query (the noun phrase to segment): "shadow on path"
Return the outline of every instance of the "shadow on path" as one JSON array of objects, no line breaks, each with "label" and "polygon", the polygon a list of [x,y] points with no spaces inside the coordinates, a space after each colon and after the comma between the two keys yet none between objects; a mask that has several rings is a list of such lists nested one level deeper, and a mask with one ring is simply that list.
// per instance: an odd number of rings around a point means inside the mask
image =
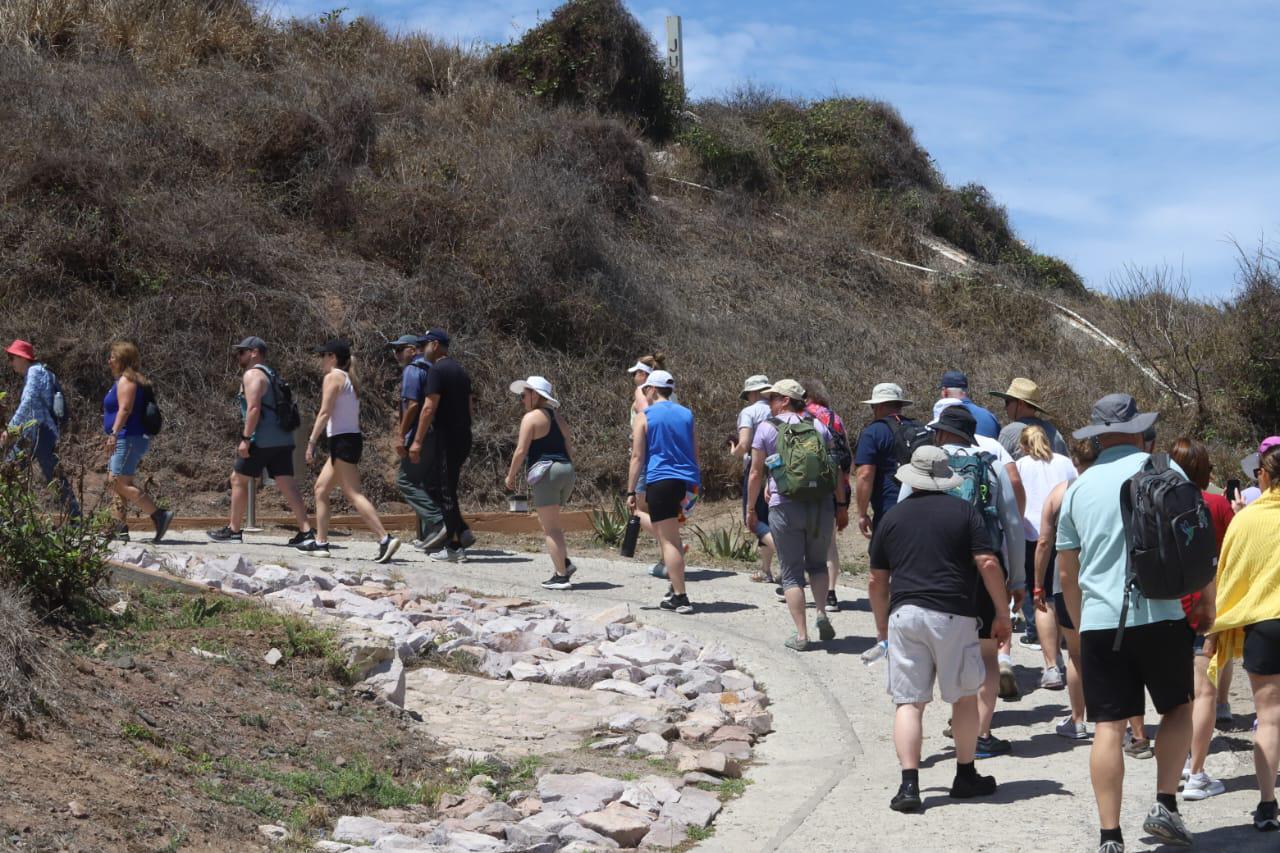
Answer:
[{"label": "shadow on path", "polygon": [[617,584],[601,581],[578,582],[574,581],[573,586],[574,590],[595,591],[599,591],[622,588]]},{"label": "shadow on path", "polygon": [[969,805],[996,804],[1009,804],[1022,802],[1039,797],[1052,796],[1073,796],[1059,782],[1050,780],[1027,779],[1029,780],[1015,780],[998,785],[997,791],[992,796],[969,799],[954,799],[949,796],[949,788],[933,787],[924,790],[939,793],[924,799],[923,804],[924,810],[945,805],[962,807]]}]

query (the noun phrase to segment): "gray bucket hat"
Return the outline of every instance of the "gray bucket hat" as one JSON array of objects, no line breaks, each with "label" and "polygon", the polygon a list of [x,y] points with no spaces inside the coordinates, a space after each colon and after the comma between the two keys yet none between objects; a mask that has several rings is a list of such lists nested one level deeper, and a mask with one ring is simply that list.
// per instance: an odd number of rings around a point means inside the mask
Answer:
[{"label": "gray bucket hat", "polygon": [[896,479],[915,490],[942,492],[955,488],[963,482],[963,478],[950,467],[948,454],[945,450],[934,445],[922,445],[913,452],[910,462],[899,467],[895,475]]},{"label": "gray bucket hat", "polygon": [[1118,393],[1106,396],[1096,401],[1092,409],[1091,424],[1072,433],[1074,439],[1083,440],[1105,434],[1142,434],[1152,428],[1158,419],[1159,413],[1139,413],[1136,402],[1130,395]]}]

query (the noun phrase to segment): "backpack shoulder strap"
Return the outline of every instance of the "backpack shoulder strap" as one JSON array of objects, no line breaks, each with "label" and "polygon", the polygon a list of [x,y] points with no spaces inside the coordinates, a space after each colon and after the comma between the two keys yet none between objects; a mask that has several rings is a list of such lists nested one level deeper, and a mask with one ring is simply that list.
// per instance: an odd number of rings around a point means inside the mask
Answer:
[{"label": "backpack shoulder strap", "polygon": [[775,429],[780,431],[785,424],[778,416],[770,416],[766,422],[773,426]]},{"label": "backpack shoulder strap", "polygon": [[1163,474],[1171,469],[1170,458],[1167,453],[1161,452],[1151,454],[1147,463],[1155,474]]},{"label": "backpack shoulder strap", "polygon": [[262,407],[269,411],[276,411],[276,407],[280,401],[280,395],[277,386],[276,375],[274,371],[264,364],[256,364],[251,369],[259,369],[267,376],[273,400],[273,405],[268,406],[265,402],[261,403]]},{"label": "backpack shoulder strap", "polygon": [[1137,484],[1131,479],[1127,479],[1121,485],[1119,497],[1120,501],[1120,512],[1125,542],[1125,579],[1120,618],[1112,651],[1120,651],[1134,580],[1134,571],[1132,563],[1133,536],[1132,527],[1132,518]]}]

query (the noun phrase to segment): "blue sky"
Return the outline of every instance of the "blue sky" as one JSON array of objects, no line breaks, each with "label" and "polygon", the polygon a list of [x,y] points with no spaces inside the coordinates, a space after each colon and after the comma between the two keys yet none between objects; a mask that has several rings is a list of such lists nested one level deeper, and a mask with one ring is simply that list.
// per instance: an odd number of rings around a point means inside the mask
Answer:
[{"label": "blue sky", "polygon": [[[693,98],[719,95],[749,81],[794,96],[817,98],[838,94],[881,98],[899,108],[950,183],[983,182],[1007,209],[1020,236],[1037,249],[1065,258],[1098,290],[1127,266],[1168,266],[1185,271],[1194,292],[1208,298],[1229,296],[1237,257],[1232,238],[1248,249],[1280,227],[1280,112],[1273,103],[1280,72],[1273,59],[1280,36],[1280,7],[1267,0],[1083,0],[1002,0],[939,2],[817,2],[670,0],[665,4],[631,2],[630,9],[663,45],[665,15],[684,17],[686,82]],[[516,37],[555,8],[555,0],[470,2],[431,0],[279,0],[273,4],[275,15],[314,15],[345,4],[348,16],[369,15],[393,30],[420,30],[465,44],[504,42]]]}]

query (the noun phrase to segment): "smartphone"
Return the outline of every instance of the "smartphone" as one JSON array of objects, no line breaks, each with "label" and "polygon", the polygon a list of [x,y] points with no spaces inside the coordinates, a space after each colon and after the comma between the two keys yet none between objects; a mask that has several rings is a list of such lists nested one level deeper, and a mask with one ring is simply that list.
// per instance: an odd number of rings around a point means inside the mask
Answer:
[{"label": "smartphone", "polygon": [[1238,498],[1240,491],[1240,481],[1237,479],[1231,479],[1227,481],[1226,492],[1226,498],[1233,503]]}]

